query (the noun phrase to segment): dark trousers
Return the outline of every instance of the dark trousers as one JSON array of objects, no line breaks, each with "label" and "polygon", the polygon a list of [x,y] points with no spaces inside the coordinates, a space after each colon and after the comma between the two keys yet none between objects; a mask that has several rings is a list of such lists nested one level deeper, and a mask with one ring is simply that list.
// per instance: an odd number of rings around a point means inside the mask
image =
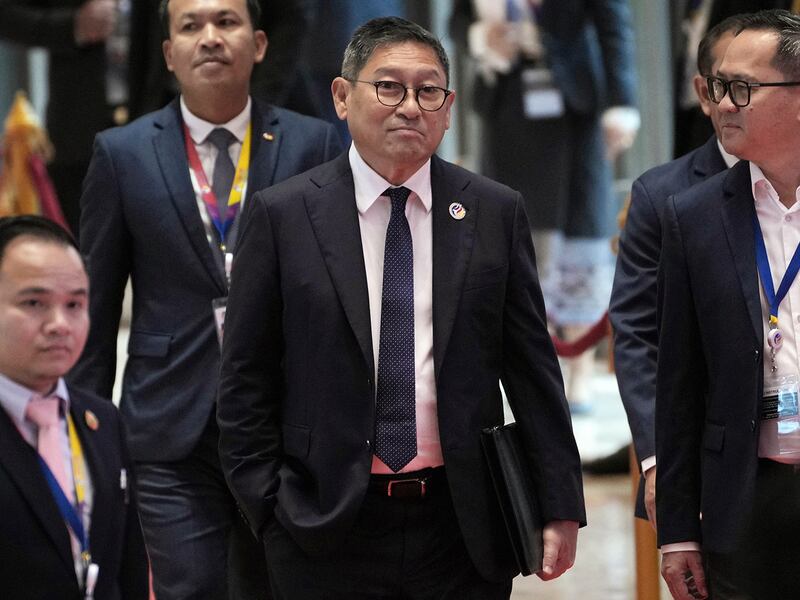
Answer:
[{"label": "dark trousers", "polygon": [[265,528],[263,537],[274,598],[284,600],[505,600],[510,597],[512,581],[488,582],[479,575],[468,555],[456,519],[445,479],[442,475],[437,485],[431,486],[430,494],[421,499],[397,499],[369,490],[356,521],[339,550],[330,555],[311,557],[300,548],[282,525],[274,518]]},{"label": "dark trousers", "polygon": [[139,511],[153,573],[154,591],[158,600],[269,600],[271,596],[262,547],[244,523],[223,477],[217,452],[218,432],[213,415],[199,442],[190,456],[181,461],[160,463],[137,463],[136,468]]},{"label": "dark trousers", "polygon": [[711,600],[774,600],[800,597],[800,471],[789,465],[784,465],[761,459],[759,463],[755,501],[750,517],[737,551],[729,554],[706,553],[705,558]]}]

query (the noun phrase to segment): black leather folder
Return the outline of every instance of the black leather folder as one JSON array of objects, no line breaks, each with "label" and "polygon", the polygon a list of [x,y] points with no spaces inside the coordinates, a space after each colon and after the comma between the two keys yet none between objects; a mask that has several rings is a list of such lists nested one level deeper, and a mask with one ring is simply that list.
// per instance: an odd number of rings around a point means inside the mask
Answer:
[{"label": "black leather folder", "polygon": [[505,425],[484,429],[481,438],[484,451],[511,544],[521,573],[526,576],[541,570],[543,557],[542,520],[535,494],[533,481],[515,423],[510,423]]}]

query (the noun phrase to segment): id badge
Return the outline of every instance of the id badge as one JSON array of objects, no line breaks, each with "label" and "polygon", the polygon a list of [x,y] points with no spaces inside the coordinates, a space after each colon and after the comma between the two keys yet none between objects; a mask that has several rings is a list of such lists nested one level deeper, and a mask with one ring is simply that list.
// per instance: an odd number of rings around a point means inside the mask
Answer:
[{"label": "id badge", "polygon": [[544,68],[525,68],[521,73],[523,96],[523,105],[525,117],[532,120],[554,119],[564,115],[565,109],[563,94],[554,84],[551,70]]},{"label": "id badge", "polygon": [[767,426],[769,433],[775,436],[777,444],[774,449],[780,455],[796,454],[800,453],[800,411],[798,405],[798,397],[800,393],[800,379],[797,374],[782,376],[776,376],[765,378],[764,383],[764,395],[762,401],[761,411],[762,427]]},{"label": "id badge", "polygon": [[221,350],[223,342],[224,327],[227,305],[227,297],[221,297],[212,300],[212,307],[218,340]]}]

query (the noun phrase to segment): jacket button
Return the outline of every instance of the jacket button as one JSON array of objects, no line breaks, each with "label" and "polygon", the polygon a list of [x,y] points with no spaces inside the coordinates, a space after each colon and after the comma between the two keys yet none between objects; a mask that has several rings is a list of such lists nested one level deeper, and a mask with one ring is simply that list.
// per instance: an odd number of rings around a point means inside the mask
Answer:
[{"label": "jacket button", "polygon": [[751,419],[750,424],[751,431],[755,431],[756,427],[756,421]]},{"label": "jacket button", "polygon": [[754,353],[754,357],[756,363],[757,361],[758,363],[760,354],[759,350],[755,350]]}]

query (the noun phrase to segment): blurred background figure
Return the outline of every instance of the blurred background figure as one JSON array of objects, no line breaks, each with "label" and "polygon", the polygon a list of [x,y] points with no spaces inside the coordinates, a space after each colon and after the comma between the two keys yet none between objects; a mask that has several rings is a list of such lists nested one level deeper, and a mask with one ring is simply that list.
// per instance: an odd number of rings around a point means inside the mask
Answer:
[{"label": "blurred background figure", "polygon": [[47,48],[50,56],[48,78],[49,93],[46,122],[54,148],[54,157],[48,168],[65,217],[73,234],[78,236],[79,202],[82,182],[89,164],[94,135],[105,128],[126,122],[128,50],[128,19],[131,6],[131,0],[0,0],[0,39],[31,47]]},{"label": "blurred background figure", "polygon": [[[254,69],[251,80],[251,90],[254,97],[279,106],[288,107],[310,115],[309,106],[302,94],[294,91],[298,83],[298,68],[308,36],[315,0],[281,0],[280,2],[260,0],[261,18],[256,27],[266,32],[268,41],[267,59]],[[131,55],[137,58],[130,64],[130,112],[134,118],[163,107],[177,95],[178,87],[174,77],[166,68],[163,59],[161,29],[158,13],[159,0],[137,0],[132,8],[131,23]],[[298,97],[302,98],[296,102],[289,100]]]},{"label": "blurred background figure", "polygon": [[[347,143],[351,140],[346,122],[337,118],[331,98],[331,81],[341,74],[341,58],[353,31],[360,25],[376,17],[383,16],[407,17],[406,0],[360,0],[356,2],[349,0],[311,0],[312,10],[311,31],[309,37],[314,42],[307,44],[305,57],[300,68],[300,77],[305,79],[308,96],[314,103],[313,113],[308,113],[333,123],[337,128],[342,139]],[[304,112],[303,106],[295,109]]]},{"label": "blurred background figure", "polygon": [[708,119],[702,109],[694,90],[693,79],[697,72],[696,66],[698,44],[706,32],[725,19],[733,15],[773,8],[791,9],[796,12],[800,9],[800,0],[678,0],[673,2],[673,28],[673,62],[675,69],[675,117],[674,156],[678,157],[703,145],[714,132]]},{"label": "blurred background figure", "polygon": [[[484,173],[520,191],[525,196],[537,251],[537,261],[551,325],[569,340],[579,337],[606,312],[611,285],[613,260],[609,239],[615,230],[614,217],[619,207],[612,186],[612,161],[633,142],[641,120],[635,106],[636,73],[630,9],[627,0],[604,0],[598,3],[579,0],[455,0],[450,33],[475,62],[473,105],[484,121],[481,160]],[[568,397],[575,412],[586,411],[589,393],[587,378],[593,363],[592,351],[571,360],[566,378]]]}]

